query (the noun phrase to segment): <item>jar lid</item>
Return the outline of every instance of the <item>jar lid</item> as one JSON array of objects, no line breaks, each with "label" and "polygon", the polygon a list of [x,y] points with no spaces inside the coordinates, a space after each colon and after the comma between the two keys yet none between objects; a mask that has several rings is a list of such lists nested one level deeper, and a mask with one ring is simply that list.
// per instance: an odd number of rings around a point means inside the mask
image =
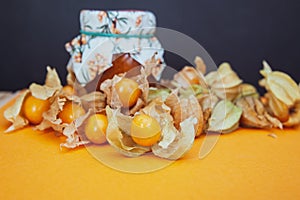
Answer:
[{"label": "jar lid", "polygon": [[153,13],[148,11],[128,10],[113,10],[109,11],[89,10],[83,10],[80,14],[80,25],[81,31],[96,33],[119,34],[129,34],[127,33],[134,34],[154,34],[156,25],[156,21],[155,17]]}]

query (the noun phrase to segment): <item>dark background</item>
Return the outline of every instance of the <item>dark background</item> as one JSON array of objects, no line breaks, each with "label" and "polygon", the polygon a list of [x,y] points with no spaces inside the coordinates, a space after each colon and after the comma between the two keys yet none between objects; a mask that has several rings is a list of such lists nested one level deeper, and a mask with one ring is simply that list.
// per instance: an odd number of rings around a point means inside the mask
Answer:
[{"label": "dark background", "polygon": [[[65,80],[66,72],[65,67],[70,56],[64,49],[64,44],[79,33],[79,13],[81,9],[144,9],[152,11],[156,14],[158,26],[176,30],[188,35],[200,43],[208,52],[218,65],[223,61],[229,61],[242,79],[255,85],[260,78],[259,71],[261,67],[261,60],[266,59],[276,69],[288,72],[296,81],[300,81],[299,60],[300,56],[300,28],[299,24],[300,14],[300,3],[296,0],[266,0],[262,1],[258,0],[235,0],[163,1],[141,1],[74,0],[53,0],[49,1],[33,0],[12,0],[1,2],[0,22],[1,28],[0,36],[1,40],[0,56],[1,60],[0,69],[0,90],[16,90],[26,87],[32,82],[43,83],[47,64],[56,67],[62,79]],[[167,53],[166,59],[169,65],[178,68],[188,63]]]}]

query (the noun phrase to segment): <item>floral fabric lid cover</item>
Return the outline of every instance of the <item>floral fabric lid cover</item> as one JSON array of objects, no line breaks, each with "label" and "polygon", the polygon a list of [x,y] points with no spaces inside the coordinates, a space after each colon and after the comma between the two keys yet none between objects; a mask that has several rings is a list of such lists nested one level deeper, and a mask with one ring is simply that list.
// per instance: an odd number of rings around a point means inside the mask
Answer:
[{"label": "floral fabric lid cover", "polygon": [[164,51],[158,39],[153,35],[155,32],[156,20],[153,13],[146,11],[106,11],[84,10],[80,12],[80,20],[81,34],[75,38],[70,42],[66,44],[66,49],[71,55],[71,57],[67,67],[69,70],[73,71],[78,82],[84,85],[94,79],[96,75],[101,73],[112,66],[113,54],[130,53],[131,57],[143,65],[152,58],[153,54],[157,54],[155,58],[161,61],[160,67],[154,71],[152,73],[155,78],[159,79],[162,71],[165,65],[163,59],[163,55]]}]

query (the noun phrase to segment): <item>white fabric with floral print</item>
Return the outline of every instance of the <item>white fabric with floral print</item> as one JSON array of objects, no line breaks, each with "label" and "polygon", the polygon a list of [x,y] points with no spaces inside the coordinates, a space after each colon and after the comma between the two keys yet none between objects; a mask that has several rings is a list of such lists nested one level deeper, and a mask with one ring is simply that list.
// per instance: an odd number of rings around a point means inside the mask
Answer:
[{"label": "white fabric with floral print", "polygon": [[113,54],[126,53],[130,53],[133,58],[143,65],[156,53],[156,58],[160,60],[161,62],[159,73],[153,74],[155,78],[159,79],[162,71],[165,65],[163,59],[164,50],[159,41],[153,34],[155,33],[156,21],[154,14],[147,11],[107,11],[83,10],[80,14],[80,22],[81,34],[75,38],[70,42],[66,44],[66,50],[72,55],[67,67],[74,72],[78,82],[84,85],[94,79],[96,75],[101,73],[110,67],[111,67],[112,63]]}]

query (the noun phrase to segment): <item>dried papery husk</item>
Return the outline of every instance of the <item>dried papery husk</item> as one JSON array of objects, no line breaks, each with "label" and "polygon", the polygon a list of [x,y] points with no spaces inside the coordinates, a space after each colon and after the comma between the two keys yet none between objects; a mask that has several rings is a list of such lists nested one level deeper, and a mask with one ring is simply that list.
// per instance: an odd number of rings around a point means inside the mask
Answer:
[{"label": "dried papery husk", "polygon": [[131,78],[137,82],[139,86],[139,88],[142,92],[140,99],[139,97],[135,105],[128,110],[125,110],[124,113],[126,114],[133,115],[146,105],[148,100],[149,90],[149,83],[147,78],[150,74],[149,71],[148,73],[144,67],[141,67],[140,74]]},{"label": "dried papery husk", "polygon": [[[290,110],[290,116],[288,121],[284,122],[284,126],[287,127],[291,127],[296,126],[300,124],[300,101],[297,101],[294,106]],[[298,85],[299,89],[300,92],[300,82]]]},{"label": "dried papery husk", "polygon": [[81,96],[73,95],[66,93],[65,93],[61,87],[59,91],[54,93],[49,99],[50,103],[51,103],[50,108],[50,109],[43,114],[43,119],[41,123],[35,127],[35,129],[40,130],[45,130],[49,128],[51,128],[57,132],[58,133],[62,134],[65,128],[71,126],[70,124],[63,123],[61,119],[57,117],[59,116],[58,115],[63,109],[64,104],[68,101],[70,101],[73,103],[81,105],[84,103],[86,106],[86,110],[90,110],[92,107],[94,112],[99,111],[99,112],[104,110],[104,106],[102,102],[106,103],[105,102],[105,97],[103,93],[98,92],[94,92]]},{"label": "dried papery husk", "polygon": [[145,101],[144,101],[140,98],[139,97],[135,105],[131,108],[130,109],[130,110],[125,109],[125,111],[122,111],[126,114],[129,115],[133,115],[146,105]]},{"label": "dried papery husk", "polygon": [[208,108],[204,110],[203,113],[203,132],[205,132],[208,128],[208,123],[210,116],[211,118],[212,108]]},{"label": "dried papery husk", "polygon": [[217,79],[221,79],[219,78],[218,77],[218,72],[216,71],[213,71],[209,72],[209,73],[205,75],[205,79],[208,86],[211,87],[219,80]]},{"label": "dried papery husk", "polygon": [[30,91],[32,95],[33,96],[39,99],[45,100],[55,95],[56,92],[60,90],[56,88],[51,88],[47,86],[43,86],[35,83],[32,83],[29,88]]},{"label": "dried papery husk", "polygon": [[207,69],[206,65],[201,57],[197,56],[196,55],[194,62],[196,66],[196,70],[200,72],[200,73],[204,75],[205,73],[206,75],[206,67]]},{"label": "dried papery husk", "polygon": [[240,119],[242,114],[242,109],[236,106],[230,101],[226,100],[223,100],[218,103],[214,109],[213,108],[212,114],[209,120],[209,124],[208,131],[214,132],[227,133],[231,132],[238,128]]},{"label": "dried papery husk", "polygon": [[193,117],[190,117],[179,124],[179,129],[176,129],[173,122],[173,118],[171,114],[171,109],[166,105],[164,103],[159,97],[152,102],[140,111],[143,113],[149,115],[156,119],[159,123],[161,127],[162,137],[160,141],[156,144],[151,147],[153,153],[157,156],[163,158],[174,160],[178,159],[185,155],[186,152],[192,147],[195,135],[194,125],[197,121],[197,119]]},{"label": "dried papery husk", "polygon": [[180,87],[179,83],[178,85],[174,84],[175,82],[173,80],[165,79],[162,78],[160,81],[160,85],[162,85],[166,88],[171,89],[169,90],[173,90],[177,88],[181,88]]},{"label": "dried papery husk", "polygon": [[205,94],[197,95],[198,102],[199,102],[201,106],[203,111],[208,110],[206,109],[210,109],[212,110],[220,100],[215,94],[211,93],[203,93]]},{"label": "dried papery husk", "polygon": [[122,76],[118,75],[115,75],[112,79],[108,79],[103,82],[100,86],[100,90],[104,92],[107,98],[106,101],[107,105],[108,105],[113,108],[118,108],[122,107],[122,104],[114,88],[115,84],[119,82],[124,76],[124,73]]},{"label": "dried papery husk", "polygon": [[158,97],[150,102],[149,104],[142,109],[141,108],[140,112],[151,116],[157,120],[161,126],[170,122],[173,123],[173,118],[171,114],[171,108],[166,105],[162,99]]},{"label": "dried papery husk", "polygon": [[247,96],[241,98],[237,100],[236,105],[242,109],[243,111],[240,121],[241,125],[248,127],[261,128],[270,128],[275,127],[282,128],[282,126],[281,122],[277,119],[268,115],[268,114],[263,105],[259,100],[257,97],[251,96]]},{"label": "dried papery husk", "polygon": [[171,108],[166,105],[162,100],[161,98],[156,98],[158,99],[155,99],[149,104],[141,110],[141,113],[148,115],[154,118],[159,122],[161,129],[161,133],[162,137],[160,143],[159,141],[160,145],[164,148],[168,148],[169,145],[174,141],[176,137],[176,133],[177,129],[174,126],[173,122],[173,118],[171,114]]},{"label": "dried papery husk", "polygon": [[[115,75],[112,79],[108,79],[103,82],[100,86],[100,90],[104,92],[106,94],[107,100],[106,99],[107,105],[108,105],[113,108],[121,108],[122,104],[118,95],[115,88],[115,85],[124,78],[126,77],[126,73],[122,75]],[[149,83],[147,79],[148,74],[147,73],[143,67],[141,67],[140,74],[137,75],[129,78],[139,83],[138,84],[139,88],[142,92],[140,99],[144,102],[142,103],[146,104],[148,96],[149,90]],[[133,107],[135,111],[141,104],[141,102],[140,101],[137,107]],[[134,113],[133,112],[127,109],[127,114],[132,113]]]},{"label": "dried papery husk", "polygon": [[81,101],[83,106],[86,110],[91,109],[96,113],[99,112],[103,112],[101,111],[105,110],[106,104],[106,95],[103,93],[99,91],[95,91],[90,93],[89,93],[82,96],[80,98]]},{"label": "dried papery husk", "polygon": [[59,133],[62,133],[64,128],[68,125],[67,124],[63,124],[61,119],[57,117],[57,116],[61,110],[62,111],[64,105],[67,100],[67,98],[58,96],[55,96],[50,106],[50,109],[43,114],[43,119],[41,123],[34,127],[38,130],[45,130],[51,128]]},{"label": "dried papery husk", "polygon": [[167,98],[165,102],[165,103],[169,108],[170,106],[172,117],[173,115],[174,123],[175,127],[178,128],[182,118],[182,112],[180,104],[180,100],[178,94],[178,90],[175,90],[171,92],[171,93]]},{"label": "dried papery husk", "polygon": [[171,108],[166,105],[162,100],[163,99],[159,98],[153,100],[139,112],[150,116],[157,120],[160,125],[161,129],[161,133],[162,137],[159,143],[162,147],[167,148],[173,142],[176,137],[176,129],[174,126],[173,122],[173,118],[171,114]]},{"label": "dried papery husk", "polygon": [[23,103],[26,97],[30,94],[35,97],[39,99],[45,100],[49,100],[50,99],[62,88],[60,80],[57,73],[55,69],[51,69],[48,65],[47,69],[47,73],[45,83],[44,85],[40,85],[35,83],[32,83],[29,88],[29,90],[25,90],[17,99],[15,103],[4,112],[4,117],[9,121],[13,123],[6,131],[7,132],[8,132],[22,128],[30,123],[28,121],[25,117],[23,117],[21,112],[22,110]]},{"label": "dried papery husk", "polygon": [[207,94],[208,92],[207,88],[203,88],[201,85],[195,84],[190,85],[189,87],[185,88],[179,88],[179,93],[181,97],[188,97],[191,95],[197,96],[196,97],[200,95]]},{"label": "dried papery husk", "polygon": [[139,90],[140,88],[142,92],[141,99],[146,103],[148,98],[149,90],[149,84],[148,79],[147,79],[150,74],[149,71],[148,73],[144,67],[141,67],[140,72],[140,74],[136,76],[130,77],[130,78],[134,80],[138,83],[139,87]]},{"label": "dried papery husk", "polygon": [[194,142],[195,135],[194,124],[196,119],[192,117],[185,119],[184,121],[180,123],[180,130],[175,129],[175,127],[170,123],[163,127],[162,132],[163,136],[169,134],[169,136],[171,131],[175,137],[173,141],[169,144],[166,146],[164,143],[164,139],[163,139],[158,143],[152,146],[152,150],[153,154],[159,157],[168,159],[172,160],[176,160],[184,156],[191,148]]},{"label": "dried papery husk", "polygon": [[147,73],[147,77],[148,75],[152,74],[152,75],[156,80],[160,80],[161,76],[162,73],[164,69],[164,65],[162,65],[162,62],[160,58],[156,58],[157,54],[157,52],[155,52],[152,57],[148,60],[146,60],[144,66],[146,75]]},{"label": "dried papery husk", "polygon": [[240,89],[239,84],[238,86],[232,87],[231,88],[217,89],[213,90],[218,97],[222,99],[233,100],[239,95]]},{"label": "dried papery husk", "polygon": [[253,96],[258,97],[258,93],[255,87],[252,85],[248,83],[244,83],[240,85],[240,92],[242,96],[249,96],[249,95]]},{"label": "dried papery husk", "polygon": [[222,63],[219,67],[217,71],[210,72],[210,73],[205,76],[206,81],[213,93],[215,93],[219,98],[224,99],[233,100],[238,95],[239,91],[239,86],[242,82],[242,81],[238,76],[232,69],[229,63]]},{"label": "dried papery husk", "polygon": [[100,92],[94,92],[84,95],[80,97],[76,95],[72,95],[64,93],[64,91],[60,90],[50,97],[49,100],[51,104],[50,109],[43,114],[43,119],[41,123],[34,127],[38,130],[45,130],[49,128],[51,128],[61,134],[66,127],[70,126],[70,124],[64,123],[62,121],[58,116],[58,115],[63,109],[64,104],[68,101],[73,102],[71,103],[82,105],[84,102],[86,106],[86,111],[93,108],[93,112],[99,111],[99,112],[104,110],[103,104],[100,109],[95,109],[98,107],[95,105],[98,101],[104,101],[103,98],[104,98]]},{"label": "dried papery husk", "polygon": [[9,132],[14,131],[18,129],[22,128],[29,124],[29,121],[24,117],[22,115],[21,110],[22,112],[22,107],[24,100],[27,96],[29,94],[29,90],[25,90],[17,97],[15,103],[11,106],[5,110],[4,115],[5,119],[6,119],[11,122],[12,122],[12,125],[5,130],[5,132]]},{"label": "dried papery husk", "polygon": [[194,117],[197,121],[195,123],[194,128],[196,132],[195,136],[199,136],[202,132],[204,123],[203,122],[203,112],[198,100],[194,95],[190,95],[189,97],[182,97],[178,96],[176,91],[172,92],[166,100],[165,102],[167,106],[171,107],[171,113],[174,119],[174,124],[177,129],[181,128],[180,127],[180,123],[186,119],[190,117]]},{"label": "dried papery husk", "polygon": [[238,76],[232,69],[230,65],[230,64],[225,62],[220,65],[217,71],[218,77],[219,75],[219,80],[217,79],[212,85],[213,88],[223,88],[223,87],[227,88],[231,88],[241,84],[242,82],[242,81]]},{"label": "dried papery husk", "polygon": [[89,119],[88,118],[91,114],[91,110],[90,110],[83,115],[74,120],[72,123],[65,127],[63,131],[63,135],[66,136],[66,142],[60,144],[60,147],[73,148],[90,143],[90,141],[86,140],[82,140],[82,138],[78,133],[78,128],[81,127],[85,120]]},{"label": "dried papery husk", "polygon": [[260,72],[264,77],[264,79],[260,81],[260,85],[266,88],[266,90],[273,94],[273,96],[283,103],[287,105],[289,108],[293,107],[296,102],[300,100],[300,93],[299,88],[295,81],[288,75],[282,72],[277,71],[273,71],[266,61],[263,61],[263,64],[264,68]]},{"label": "dried papery husk", "polygon": [[272,116],[268,113],[266,112],[264,115],[269,122],[274,126],[272,127],[276,127],[282,129],[283,129],[283,124],[280,122],[281,121],[276,118]]},{"label": "dried papery husk", "polygon": [[265,96],[267,100],[267,109],[270,114],[278,119],[282,122],[286,122],[289,118],[289,108],[286,104],[282,102],[278,99],[270,92],[269,92],[265,94]]},{"label": "dried papery husk", "polygon": [[252,96],[256,98],[260,97],[259,96],[259,94],[254,86],[250,84],[246,83],[242,83],[241,85],[240,83],[239,89],[239,93],[236,97],[235,99],[237,99],[248,96]]},{"label": "dried papery husk", "polygon": [[161,101],[165,101],[166,99],[169,95],[171,91],[170,89],[166,88],[162,88],[150,87],[149,90],[148,98],[147,99],[147,103],[148,103],[155,99],[159,97],[163,100]]},{"label": "dried papery husk", "polygon": [[211,115],[213,109],[217,104],[220,100],[215,94],[211,93],[206,93],[197,96],[198,101],[203,111],[203,133],[208,127],[208,121]]},{"label": "dried papery husk", "polygon": [[[64,102],[63,98],[57,98],[61,96],[62,88],[61,82],[57,73],[55,69],[53,69],[48,66],[47,69],[47,73],[44,86],[34,83],[31,84],[28,90],[23,93],[12,107],[8,109],[6,114],[10,121],[14,121],[12,127],[8,130],[12,130],[17,128],[21,128],[28,124],[28,120],[23,117],[21,111],[24,100],[26,96],[30,94],[36,98],[49,101],[51,105],[49,110],[43,113],[43,119],[41,123],[34,128],[40,130],[44,130],[50,128],[52,128],[57,131],[62,132],[63,126],[61,126],[61,122],[55,118],[59,109],[55,109],[63,106]],[[73,99],[75,101],[76,97],[69,97],[69,99]],[[11,108],[15,112],[11,113]],[[15,116],[13,118],[12,114]],[[15,118],[15,120],[12,119]],[[18,110],[18,115],[17,113]]]},{"label": "dried papery husk", "polygon": [[285,122],[282,124],[286,127],[292,127],[300,124],[300,101],[297,101],[294,106],[294,107],[290,109],[290,114],[289,119]]},{"label": "dried papery husk", "polygon": [[62,88],[61,82],[57,73],[55,69],[51,69],[48,65],[47,69],[47,73],[44,85],[40,85],[35,83],[32,83],[29,88],[30,91],[32,95],[33,96],[39,99],[45,100],[50,98],[50,97],[54,96],[56,92],[60,91]]},{"label": "dried papery husk", "polygon": [[145,70],[147,74],[151,74],[153,69],[154,68],[158,65],[160,64],[160,60],[158,59],[156,59],[157,52],[156,54],[155,52],[155,54],[151,56],[151,58],[145,61]]},{"label": "dried papery husk", "polygon": [[184,68],[174,75],[173,80],[173,85],[177,86],[175,87],[180,87],[187,88],[194,84],[201,85],[202,87],[207,88],[207,86],[204,75],[206,72],[206,66],[204,62],[201,57],[197,56],[196,56],[194,60],[196,67],[189,66],[185,66]]},{"label": "dried papery husk", "polygon": [[76,76],[74,72],[69,68],[67,69],[68,73],[66,78],[68,86],[69,85],[74,86],[76,82]]},{"label": "dried papery husk", "polygon": [[205,80],[204,76],[198,71],[193,67],[187,66],[184,67],[184,68],[174,75],[173,79],[176,83],[176,85],[180,85],[181,87],[186,88],[190,87],[193,84],[198,84],[204,87],[206,87]]},{"label": "dried papery husk", "polygon": [[51,88],[56,88],[58,90],[62,88],[61,82],[59,77],[55,69],[56,68],[52,68],[49,66],[47,66],[47,73],[45,81],[45,84],[44,85]]},{"label": "dried papery husk", "polygon": [[194,126],[195,132],[195,136],[198,136],[203,132],[204,124],[203,112],[201,107],[196,97],[191,95],[189,98],[187,98],[181,99],[181,104],[180,102],[183,111],[182,120],[183,121],[189,117],[192,117],[196,118],[195,124]]},{"label": "dried papery husk", "polygon": [[122,132],[123,133],[127,134],[127,135],[131,136],[131,125],[133,118],[133,117],[126,115],[122,114],[121,112],[117,112],[116,114],[116,118],[119,128]]},{"label": "dried papery husk", "polygon": [[51,69],[50,67],[47,67],[47,73],[45,81],[45,85],[39,85],[34,83],[30,85],[29,89],[32,95],[33,96],[40,99],[47,100],[51,103],[50,108],[49,110],[44,113],[43,114],[43,119],[41,123],[36,126],[35,125],[35,129],[40,130],[44,130],[49,128],[53,128],[55,131],[62,132],[62,130],[65,126],[61,125],[61,120],[56,118],[56,116],[58,113],[62,108],[66,99],[64,98],[59,98],[60,95],[61,97],[62,90],[63,92],[61,82],[57,73],[55,69]]},{"label": "dried papery husk", "polygon": [[[127,122],[125,123],[131,124],[130,116],[126,116],[127,118],[122,120],[118,119],[118,115],[122,115],[124,117],[121,113],[119,109],[112,109],[108,106],[106,106],[106,112],[108,119],[108,126],[106,132],[106,138],[110,145],[116,149],[117,151],[126,156],[131,157],[136,157],[141,155],[151,150],[149,149],[151,148],[137,145],[132,139],[130,135],[128,135],[128,128],[119,126],[124,124],[124,120]],[[123,127],[123,132],[122,130]]]},{"label": "dried papery husk", "polygon": [[82,101],[80,96],[74,95],[64,94],[60,92],[61,93],[59,93],[55,96],[59,96],[62,100],[63,98],[69,101],[72,101],[73,103],[82,104]]}]

